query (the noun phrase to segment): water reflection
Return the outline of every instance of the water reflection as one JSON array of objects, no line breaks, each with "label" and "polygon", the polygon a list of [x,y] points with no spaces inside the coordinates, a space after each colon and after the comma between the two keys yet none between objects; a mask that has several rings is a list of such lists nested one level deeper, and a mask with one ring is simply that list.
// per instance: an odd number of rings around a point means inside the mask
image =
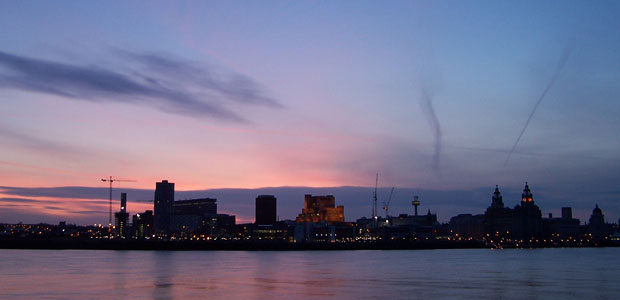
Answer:
[{"label": "water reflection", "polygon": [[159,299],[212,298],[270,299],[276,298],[315,299],[331,298],[344,299],[410,298],[452,299],[457,298],[498,299],[550,299],[583,298],[614,299],[620,292],[617,270],[620,266],[615,248],[605,249],[582,249],[496,250],[369,251],[236,252],[220,251],[205,252],[131,251],[76,251],[0,250],[0,298],[21,299],[47,298],[58,299]]},{"label": "water reflection", "polygon": [[175,270],[174,255],[175,257],[176,252],[166,251],[157,251],[152,253],[153,255],[153,259],[149,261],[152,263],[152,274],[154,274],[154,280],[152,292],[153,292],[152,297],[155,299],[173,299],[172,295],[173,281]]},{"label": "water reflection", "polygon": [[[114,270],[112,274],[113,280],[113,289],[119,292],[126,291],[127,289],[126,283],[128,279],[127,275],[126,270],[128,263],[128,253],[125,251],[118,251],[110,263],[114,266]],[[126,296],[126,294],[122,294],[119,296]]]}]

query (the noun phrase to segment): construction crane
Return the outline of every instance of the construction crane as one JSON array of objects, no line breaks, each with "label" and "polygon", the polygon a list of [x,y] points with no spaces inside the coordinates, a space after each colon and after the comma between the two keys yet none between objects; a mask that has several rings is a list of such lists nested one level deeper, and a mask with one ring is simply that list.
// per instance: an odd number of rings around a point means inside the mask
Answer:
[{"label": "construction crane", "polygon": [[376,220],[378,215],[377,206],[377,191],[379,174],[377,172],[376,174],[376,182],[375,189],[373,193],[373,203],[372,218]]},{"label": "construction crane", "polygon": [[385,201],[382,203],[384,204],[383,208],[385,211],[385,215],[387,219],[389,217],[388,213],[389,205],[391,201],[394,189],[396,188],[394,187],[392,187],[392,188],[389,195],[387,202]]},{"label": "construction crane", "polygon": [[135,182],[135,180],[116,179],[111,176],[110,175],[108,179],[101,179],[102,182],[109,182],[109,227],[107,227],[111,229],[112,225],[112,186],[113,182]]}]

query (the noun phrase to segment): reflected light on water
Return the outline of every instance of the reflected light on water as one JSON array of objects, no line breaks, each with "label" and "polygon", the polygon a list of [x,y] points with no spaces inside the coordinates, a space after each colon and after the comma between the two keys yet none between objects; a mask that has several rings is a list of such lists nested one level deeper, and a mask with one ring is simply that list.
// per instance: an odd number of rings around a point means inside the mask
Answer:
[{"label": "reflected light on water", "polygon": [[502,299],[544,298],[549,299],[582,298],[613,298],[620,294],[618,272],[617,248],[594,249],[480,250],[356,251],[265,251],[257,252],[235,251],[110,251],[76,250],[55,251],[51,250],[0,250],[0,285],[0,298],[23,299],[45,298],[62,299],[181,299],[186,298],[281,299],[312,299],[335,298],[339,299],[416,298],[451,299],[455,298]]}]

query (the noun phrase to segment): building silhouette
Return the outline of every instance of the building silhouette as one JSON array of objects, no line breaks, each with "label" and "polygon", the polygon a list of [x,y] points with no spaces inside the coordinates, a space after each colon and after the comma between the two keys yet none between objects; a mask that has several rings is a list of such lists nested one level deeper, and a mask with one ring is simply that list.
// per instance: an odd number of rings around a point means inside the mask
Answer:
[{"label": "building silhouette", "polygon": [[277,213],[276,209],[276,205],[277,201],[275,196],[271,195],[259,195],[255,201],[255,224],[260,225],[272,225],[276,223]]},{"label": "building silhouette", "polygon": [[533,195],[526,181],[522,196],[520,205],[515,206],[513,213],[513,220],[512,237],[517,240],[528,241],[542,238],[542,215],[541,211],[534,201]]},{"label": "building silhouette", "polygon": [[485,231],[484,222],[485,215],[460,214],[455,216],[450,219],[449,226],[452,231],[453,235],[458,238],[464,238],[483,239]]},{"label": "building silhouette", "polygon": [[570,207],[562,207],[561,210],[562,218],[565,219],[572,219],[572,208]]},{"label": "building silhouette", "polygon": [[174,211],[174,183],[169,183],[168,180],[162,180],[162,182],[157,182],[154,197],[154,227],[155,235],[162,237],[166,237],[170,234],[171,217]]},{"label": "building silhouette", "polygon": [[204,216],[201,226],[198,228],[198,232],[205,234],[207,236],[214,238],[229,238],[234,236],[236,228],[236,216],[232,215],[224,214],[218,214],[214,215]]},{"label": "building silhouette", "polygon": [[143,213],[136,214],[132,217],[132,221],[133,237],[140,239],[145,239],[145,238],[149,239],[153,237],[154,233],[153,227],[154,221],[154,216],[152,210],[147,210]]},{"label": "building silhouette", "polygon": [[609,226],[605,223],[604,216],[601,209],[598,207],[598,203],[593,210],[588,222],[587,229],[588,234],[591,234],[593,240],[601,240],[605,238],[609,233]]},{"label": "building silhouette", "polygon": [[213,215],[217,214],[217,200],[213,198],[196,198],[198,199],[179,200],[173,202],[173,214],[176,215],[196,214],[203,215]]},{"label": "building silhouette", "polygon": [[217,213],[217,200],[212,198],[202,198],[174,201],[174,184],[164,180],[161,182],[157,182],[156,186],[154,204],[154,227],[155,235],[159,238],[192,238],[196,237],[205,238],[207,237],[233,235],[236,218],[235,216]]},{"label": "building silhouette", "polygon": [[497,185],[493,194],[491,206],[487,208],[484,217],[484,222],[485,234],[489,239],[498,240],[512,239],[523,242],[533,242],[543,237],[543,229],[542,214],[538,206],[535,203],[532,193],[526,181],[520,203],[512,209],[504,206],[503,198]]},{"label": "building silhouette", "polygon": [[208,219],[213,216],[217,215],[217,200],[212,198],[201,198],[197,199],[193,199],[176,201],[173,202],[173,212],[170,218],[170,233],[191,235],[194,234],[204,234],[208,233],[203,228],[205,219]]},{"label": "building silhouette", "polygon": [[503,196],[502,196],[498,186],[496,185],[494,193],[493,193],[491,206],[485,211],[483,225],[484,223],[484,233],[493,238],[509,237],[513,221],[513,210],[504,206],[503,200]]},{"label": "building silhouette", "polygon": [[121,193],[120,211],[115,213],[115,236],[118,238],[127,238],[127,233],[129,213],[126,212],[127,194],[125,193]]},{"label": "building silhouette", "polygon": [[560,218],[553,218],[552,214],[549,214],[549,218],[543,219],[543,234],[546,239],[553,240],[557,241],[559,239],[560,241],[564,240],[568,240],[577,239],[580,235],[580,227],[579,220],[572,218],[572,207],[561,207],[561,214],[562,214]]},{"label": "building silhouette", "polygon": [[313,196],[307,193],[304,197],[304,207],[301,214],[298,215],[295,221],[297,223],[294,232],[294,240],[297,242],[331,242],[351,240],[355,238],[355,227],[353,223],[345,223],[344,212],[344,206],[341,205],[336,207],[335,202],[335,198],[333,195],[321,196]]}]

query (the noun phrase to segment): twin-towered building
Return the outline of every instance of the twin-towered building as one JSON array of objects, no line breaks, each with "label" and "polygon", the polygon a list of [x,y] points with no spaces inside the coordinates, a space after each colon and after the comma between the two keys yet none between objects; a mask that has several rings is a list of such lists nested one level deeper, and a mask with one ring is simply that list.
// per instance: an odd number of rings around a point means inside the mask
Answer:
[{"label": "twin-towered building", "polygon": [[485,231],[489,236],[498,238],[509,237],[513,239],[520,240],[541,239],[543,230],[542,221],[542,215],[541,211],[534,201],[532,193],[526,181],[522,195],[520,204],[516,206],[512,209],[504,206],[503,198],[497,185],[492,198],[491,206],[486,211],[484,217],[484,223]]},{"label": "twin-towered building", "polygon": [[[505,207],[498,187],[496,187],[492,197],[492,203],[483,216],[484,233],[488,239],[497,240],[504,240],[508,239],[525,243],[532,243],[547,240],[573,240],[578,239],[582,236],[588,236],[588,239],[597,240],[602,240],[610,234],[610,225],[605,223],[603,214],[597,204],[594,209],[587,225],[580,226],[578,219],[573,218],[571,207],[561,207],[561,217],[554,218],[550,213],[548,218],[543,218],[540,209],[535,203],[534,198],[529,186],[526,182],[519,205],[512,208]],[[451,222],[457,226],[465,224],[458,218],[454,218]],[[477,232],[474,223],[465,225],[474,225],[469,227],[471,233]],[[474,220],[477,216],[470,216],[467,220]]]}]

